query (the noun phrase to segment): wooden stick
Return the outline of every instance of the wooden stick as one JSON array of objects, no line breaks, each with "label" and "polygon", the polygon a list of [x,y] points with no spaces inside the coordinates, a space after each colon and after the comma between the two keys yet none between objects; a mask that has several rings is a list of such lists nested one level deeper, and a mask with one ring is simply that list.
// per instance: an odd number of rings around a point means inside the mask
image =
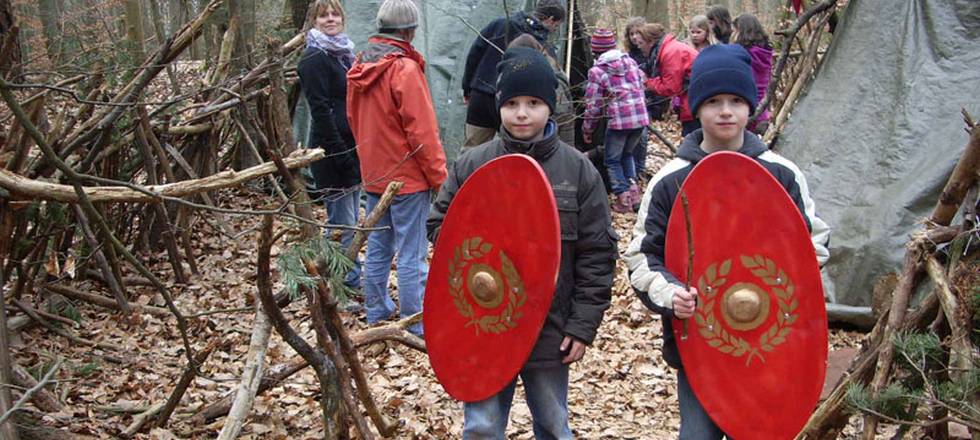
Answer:
[{"label": "wooden stick", "polygon": [[[372,211],[361,223],[362,228],[372,228],[388,210],[393,199],[404,185],[404,183],[399,181],[392,181],[387,186],[378,203]],[[355,234],[347,251],[346,255],[351,261],[355,261],[358,254],[370,231],[363,229],[359,229]]]},{"label": "wooden stick", "polygon": [[4,412],[0,417],[0,426],[3,426],[7,419],[10,417],[39,391],[52,380],[54,376],[60,369],[62,362],[63,361],[59,358],[37,385],[26,391],[22,397],[11,407]]},{"label": "wooden stick", "polygon": [[[421,321],[421,312],[394,323],[365,330],[350,336],[355,347],[360,347],[388,340],[396,341],[421,352],[425,352],[425,345],[422,339],[407,331],[408,327]],[[301,355],[288,362],[272,367],[262,379],[256,394],[261,394],[268,390],[277,386],[286,379],[309,366],[308,362]],[[228,393],[216,402],[203,408],[191,418],[191,423],[199,425],[209,422],[228,413],[235,395],[234,393]]]},{"label": "wooden stick", "polygon": [[188,364],[186,368],[168,399],[161,409],[153,424],[158,427],[165,427],[171,415],[176,408],[187,389],[197,375],[198,368],[210,355],[214,351],[218,349],[224,350],[231,345],[231,339],[213,339],[206,347],[195,355],[193,364]]},{"label": "wooden stick", "polygon": [[[223,171],[207,177],[161,185],[144,187],[148,192],[167,197],[181,197],[235,186],[277,171],[276,164],[268,162],[240,171]],[[31,179],[0,169],[0,186],[14,194],[37,200],[50,200],[74,203],[78,203],[79,199],[72,186],[68,185],[54,184]],[[149,203],[159,199],[123,186],[82,187],[82,189],[92,202],[134,202]],[[304,167],[324,156],[323,149],[306,149],[295,151],[291,156],[282,159],[283,165],[289,169]]]},{"label": "wooden stick", "polygon": [[117,262],[108,260],[103,252],[103,248],[97,240],[89,225],[88,219],[81,207],[76,204],[72,206],[79,224],[83,237],[91,249],[95,250],[94,255],[97,265],[101,273],[102,279],[114,297],[119,310],[128,315],[133,311],[123,291],[123,284],[115,276],[119,268],[113,269],[112,265]]},{"label": "wooden stick", "polygon": [[30,400],[40,410],[48,413],[59,412],[63,410],[64,406],[52,392],[44,388],[39,386],[40,384],[28,371],[18,364],[12,365],[12,378],[14,384],[26,389],[38,389],[31,397]]},{"label": "wooden stick", "polygon": [[[90,303],[105,308],[118,311],[122,311],[118,303],[107,297],[100,295],[84,292],[68,286],[53,284],[47,284],[42,288],[52,292],[60,294],[66,297]],[[161,317],[166,317],[171,314],[168,310],[160,307],[139,305],[140,304],[130,304],[131,308],[139,313],[147,313],[154,316]]]},{"label": "wooden stick", "polygon": [[237,438],[252,407],[259,388],[265,367],[265,356],[271,334],[271,324],[259,301],[255,301],[256,316],[250,340],[249,348],[240,382],[228,416],[216,440],[232,440]]},{"label": "wooden stick", "polygon": [[[846,374],[841,377],[828,398],[819,406],[796,439],[827,440],[836,439],[848,422],[849,414],[846,410],[846,393],[852,384],[866,383],[871,379],[882,346],[892,344],[883,342],[884,330],[890,311],[886,310],[867,339],[867,344],[852,362]],[[902,331],[917,330],[927,327],[939,311],[939,299],[933,292],[925,298],[917,309],[911,313],[902,325]]]},{"label": "wooden stick", "polygon": [[273,326],[283,339],[315,369],[321,388],[321,397],[320,401],[325,438],[337,438],[339,434],[338,429],[333,417],[339,407],[340,397],[335,389],[329,384],[336,384],[337,372],[335,366],[325,354],[311,346],[301,337],[297,334],[276,304],[273,297],[270,270],[273,218],[265,215],[263,219],[258,251],[257,274],[258,295],[263,308],[268,315]]},{"label": "wooden stick", "polygon": [[978,179],[977,173],[980,168],[980,125],[974,125],[970,130],[970,138],[961,157],[942,192],[930,220],[933,223],[940,225],[948,225],[955,215],[965,195]]}]

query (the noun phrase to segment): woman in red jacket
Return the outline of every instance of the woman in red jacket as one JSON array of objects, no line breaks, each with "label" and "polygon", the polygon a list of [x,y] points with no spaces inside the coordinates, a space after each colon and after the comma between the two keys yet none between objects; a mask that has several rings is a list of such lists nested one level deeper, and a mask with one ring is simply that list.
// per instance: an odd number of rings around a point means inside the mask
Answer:
[{"label": "woman in red jacket", "polygon": [[669,97],[678,96],[681,102],[680,119],[682,126],[682,135],[685,136],[700,127],[700,123],[692,116],[688,103],[687,94],[687,85],[690,75],[691,67],[698,53],[694,48],[680,41],[676,40],[673,34],[666,33],[664,27],[658,23],[652,23],[643,26],[641,33],[644,39],[657,54],[651,53],[649,58],[655,66],[658,76],[646,79],[645,85],[647,89],[661,96]]}]

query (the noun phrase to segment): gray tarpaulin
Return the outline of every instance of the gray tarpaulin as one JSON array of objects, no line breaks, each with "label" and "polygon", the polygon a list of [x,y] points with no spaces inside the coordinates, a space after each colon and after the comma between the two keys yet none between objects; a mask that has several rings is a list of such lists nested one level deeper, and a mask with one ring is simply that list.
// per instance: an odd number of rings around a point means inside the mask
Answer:
[{"label": "gray tarpaulin", "polygon": [[968,139],[959,109],[965,108],[975,116],[980,114],[980,0],[851,0],[814,82],[798,104],[775,148],[798,164],[807,176],[820,216],[832,225],[831,258],[827,268],[831,281],[827,287],[832,301],[843,305],[869,306],[875,280],[900,268],[909,234],[921,226],[917,223],[929,215],[939,195]]},{"label": "gray tarpaulin", "polygon": [[[478,31],[495,19],[520,10],[531,11],[537,0],[441,0],[417,0],[423,15],[413,44],[422,54],[426,62],[426,74],[439,122],[441,139],[451,161],[462,143],[465,120],[465,107],[462,102],[462,79],[468,49],[476,37]],[[375,16],[382,0],[347,0],[344,4],[347,15],[347,32],[357,46],[356,51],[365,46],[369,37],[376,32]]]}]

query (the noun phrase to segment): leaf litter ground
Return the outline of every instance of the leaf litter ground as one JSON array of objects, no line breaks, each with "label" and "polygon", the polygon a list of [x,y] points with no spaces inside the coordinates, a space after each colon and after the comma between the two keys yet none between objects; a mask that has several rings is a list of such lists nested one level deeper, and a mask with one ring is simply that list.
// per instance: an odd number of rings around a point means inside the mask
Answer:
[{"label": "leaf litter ground", "polygon": [[[48,426],[66,429],[81,438],[116,438],[133,420],[134,413],[166,400],[186,365],[175,321],[144,314],[135,320],[82,303],[75,303],[82,324],[75,330],[80,337],[112,346],[100,349],[74,344],[37,326],[15,334],[13,354],[17,362],[39,377],[59,357],[66,361],[51,388],[65,404],[63,412],[45,415],[28,406]],[[612,303],[594,344],[570,374],[569,407],[573,429],[578,438],[639,439],[676,438],[679,422],[675,372],[661,359],[660,319],[641,305],[628,285],[624,262],[618,261]],[[187,285],[169,284],[183,313],[250,308],[253,304],[258,218],[219,216],[204,212],[193,226],[196,261],[202,272]],[[462,405],[448,397],[434,377],[425,355],[391,342],[365,347],[360,351],[375,396],[387,414],[404,422],[397,438],[459,438],[462,425]],[[193,382],[167,427],[141,431],[135,438],[213,438],[220,430],[224,419],[203,425],[190,424],[189,416],[236,388],[243,367],[255,312],[234,311],[191,318],[191,335],[196,351],[215,338],[229,338],[234,342],[228,352],[215,352],[201,367],[202,376]],[[240,439],[321,439],[316,377],[309,367],[257,398],[251,416]],[[266,209],[275,202],[252,184],[242,188],[218,193],[221,206],[242,209]],[[533,438],[530,415],[519,386],[511,415],[507,437],[517,439]],[[305,301],[296,301],[285,310],[295,328],[310,341],[314,340]],[[267,368],[294,359],[295,353],[275,334],[266,358]],[[669,160],[671,153],[651,136],[647,167],[654,172]],[[863,336],[857,332],[831,330],[831,348],[857,347]],[[620,251],[629,243],[635,214],[614,214],[614,226],[621,236]],[[163,306],[162,298],[148,286],[128,287],[136,303]],[[147,259],[161,279],[172,279],[164,251]],[[367,328],[362,312],[344,316],[352,331]],[[657,124],[675,144],[679,144],[678,123]],[[85,291],[106,293],[104,286],[85,280],[72,284]],[[217,221],[226,221],[239,236],[230,238],[219,233]],[[274,256],[286,245],[281,242],[273,250]],[[281,281],[273,266],[274,279]]]}]

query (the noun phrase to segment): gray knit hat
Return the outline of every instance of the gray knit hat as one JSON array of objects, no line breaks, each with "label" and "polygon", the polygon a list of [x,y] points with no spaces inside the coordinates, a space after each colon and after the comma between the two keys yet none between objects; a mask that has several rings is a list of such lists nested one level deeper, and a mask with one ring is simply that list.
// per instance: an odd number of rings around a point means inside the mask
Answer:
[{"label": "gray knit hat", "polygon": [[567,12],[567,0],[538,0],[533,14],[538,18],[543,20],[553,16],[557,21],[562,21],[565,19]]},{"label": "gray knit hat", "polygon": [[383,32],[407,29],[413,29],[418,27],[420,12],[413,0],[385,0],[380,7],[378,11],[376,20],[378,29]]}]

